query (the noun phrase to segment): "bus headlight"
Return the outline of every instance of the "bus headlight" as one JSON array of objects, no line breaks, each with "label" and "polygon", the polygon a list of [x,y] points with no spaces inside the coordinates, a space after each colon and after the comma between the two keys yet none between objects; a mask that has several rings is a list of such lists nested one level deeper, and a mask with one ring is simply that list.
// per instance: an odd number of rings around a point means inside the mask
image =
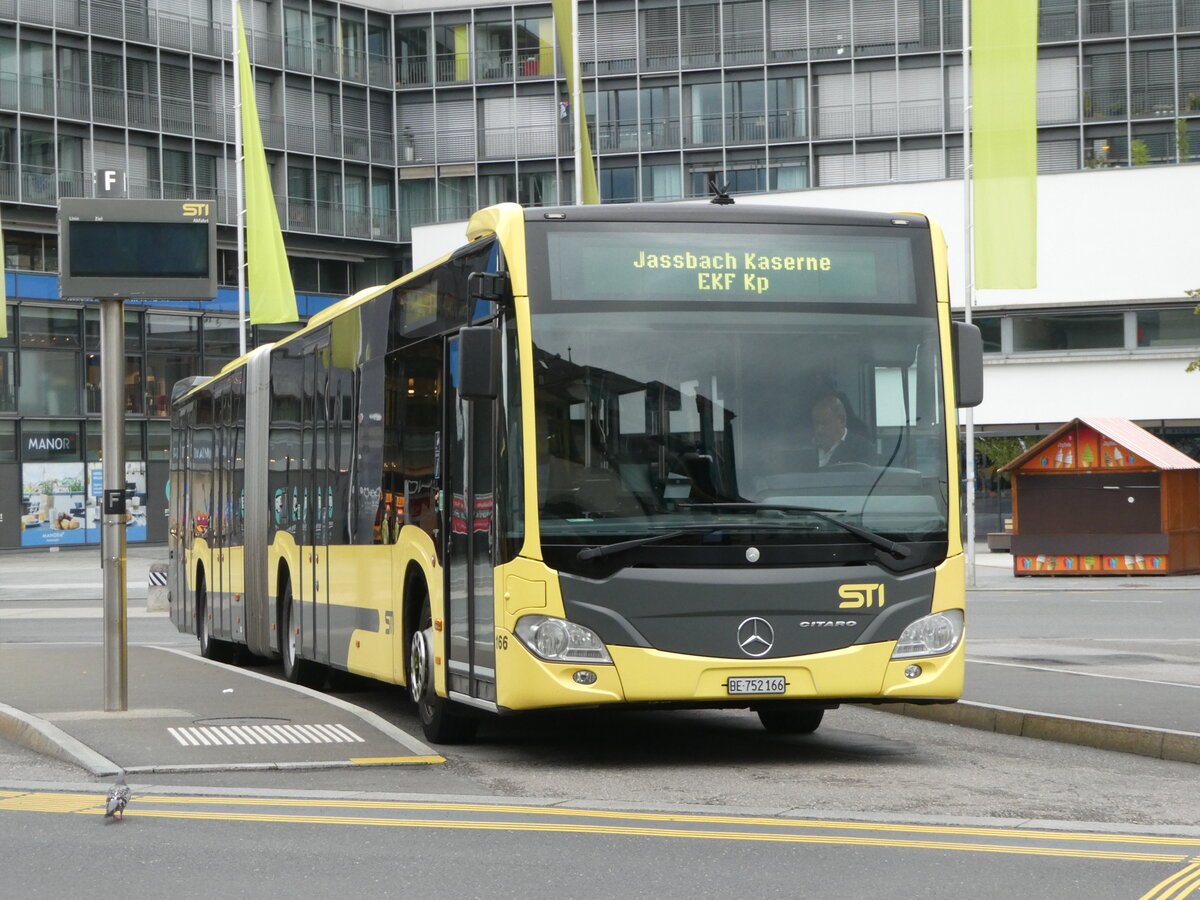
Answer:
[{"label": "bus headlight", "polygon": [[906,627],[898,639],[892,658],[897,659],[941,655],[953,651],[962,639],[964,628],[963,610],[952,609],[928,615],[917,620]]},{"label": "bus headlight", "polygon": [[597,635],[589,629],[563,619],[541,615],[529,615],[523,617],[517,622],[514,630],[518,638],[536,655],[546,660],[556,662],[582,662],[611,664],[611,659],[603,643]]}]

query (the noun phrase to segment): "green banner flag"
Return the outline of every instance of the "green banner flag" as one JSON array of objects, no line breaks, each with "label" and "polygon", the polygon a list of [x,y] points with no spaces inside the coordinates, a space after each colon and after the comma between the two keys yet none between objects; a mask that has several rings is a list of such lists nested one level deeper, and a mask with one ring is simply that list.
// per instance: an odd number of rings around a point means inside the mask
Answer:
[{"label": "green banner flag", "polygon": [[237,16],[239,51],[239,68],[246,212],[246,247],[249,320],[251,324],[290,323],[298,320],[297,304],[271,185],[256,105],[254,82],[250,67],[242,15],[238,7]]},{"label": "green banner flag", "polygon": [[973,0],[971,7],[971,77],[972,87],[975,286],[980,289],[1027,289],[1036,287],[1037,267],[1037,93],[1037,0]]},{"label": "green banner flag", "polygon": [[582,103],[574,103],[574,87],[576,83],[576,69],[577,61],[574,56],[572,36],[577,8],[576,0],[553,0],[552,5],[560,49],[565,68],[566,81],[572,98],[569,107],[572,115],[579,117],[580,146],[576,150],[576,165],[582,167],[582,204],[599,204],[596,172],[590,145],[590,138]]}]

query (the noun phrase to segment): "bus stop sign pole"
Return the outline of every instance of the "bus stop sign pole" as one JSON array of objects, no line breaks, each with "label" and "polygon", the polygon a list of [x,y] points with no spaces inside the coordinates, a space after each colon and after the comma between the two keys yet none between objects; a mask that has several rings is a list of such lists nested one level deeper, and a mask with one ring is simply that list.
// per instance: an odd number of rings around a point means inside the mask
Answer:
[{"label": "bus stop sign pole", "polygon": [[126,564],[126,510],[124,408],[124,340],[123,299],[100,298],[101,353],[102,449],[103,464],[102,551],[104,615],[104,707],[106,712],[128,710],[127,607]]}]

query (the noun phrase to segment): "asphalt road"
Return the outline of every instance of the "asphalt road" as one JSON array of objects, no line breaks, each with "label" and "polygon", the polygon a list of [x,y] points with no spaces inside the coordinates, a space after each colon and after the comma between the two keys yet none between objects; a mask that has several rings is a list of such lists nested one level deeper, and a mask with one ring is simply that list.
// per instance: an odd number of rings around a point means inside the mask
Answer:
[{"label": "asphalt road", "polygon": [[102,819],[102,795],[0,792],[0,837],[5,847],[5,894],[14,898],[55,898],[95,894],[212,898],[278,896],[537,898],[853,897],[1006,900],[1019,896],[1071,899],[1169,897],[1162,886],[1186,882],[1200,839],[969,825],[917,825],[679,813],[663,814],[500,804],[440,804],[360,798],[235,798],[137,793],[121,822]]}]

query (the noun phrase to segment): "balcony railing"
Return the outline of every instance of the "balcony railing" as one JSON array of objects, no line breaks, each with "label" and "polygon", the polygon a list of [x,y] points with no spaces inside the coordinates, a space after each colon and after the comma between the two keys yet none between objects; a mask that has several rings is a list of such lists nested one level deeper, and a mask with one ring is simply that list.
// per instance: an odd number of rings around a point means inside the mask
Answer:
[{"label": "balcony railing", "polygon": [[92,108],[95,121],[106,124],[119,125],[126,125],[126,116],[125,105],[126,95],[123,90],[108,87],[92,86]]},{"label": "balcony railing", "polygon": [[129,123],[130,127],[159,131],[160,127],[160,120],[157,96],[141,92],[130,92],[127,98],[127,104]]},{"label": "balcony railing", "polygon": [[939,99],[894,102],[892,103],[848,105],[827,105],[819,107],[815,112],[819,128],[819,136],[826,138],[857,136],[875,136],[934,132],[942,130],[945,125],[945,110],[943,101]]},{"label": "balcony railing", "polygon": [[482,133],[482,156],[486,159],[509,159],[513,158],[554,157],[557,153],[557,127],[553,125],[540,125],[529,127],[521,127],[514,124],[485,128]]},{"label": "balcony railing", "polygon": [[66,118],[90,120],[90,92],[86,83],[64,81],[60,81],[58,87],[58,115]]}]

